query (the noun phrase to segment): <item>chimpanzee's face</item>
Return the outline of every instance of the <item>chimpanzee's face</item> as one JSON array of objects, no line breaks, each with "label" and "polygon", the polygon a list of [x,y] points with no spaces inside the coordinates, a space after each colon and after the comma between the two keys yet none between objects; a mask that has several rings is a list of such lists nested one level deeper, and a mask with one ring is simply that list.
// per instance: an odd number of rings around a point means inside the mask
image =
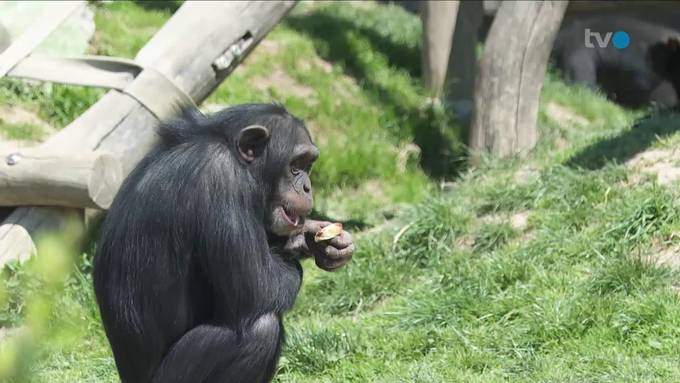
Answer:
[{"label": "chimpanzee's face", "polygon": [[[265,217],[267,230],[274,234],[287,237],[302,232],[305,218],[311,211],[313,207],[312,187],[310,179],[310,174],[312,166],[319,154],[319,150],[312,142],[308,132],[301,123],[293,125],[292,136],[280,137],[275,137],[271,143],[272,133],[268,128],[258,125],[251,125],[241,130],[238,139],[238,149],[241,156],[248,164],[256,164],[261,157],[264,161],[278,161],[264,158],[284,158],[280,154],[284,155],[287,159],[281,170],[281,174],[274,176],[276,183],[269,199]],[[294,145],[278,145],[280,140],[290,140]],[[272,150],[274,155],[266,156],[260,156],[267,150]],[[276,166],[277,172],[280,166]]]},{"label": "chimpanzee's face", "polygon": [[280,236],[290,236],[301,232],[305,218],[311,211],[313,207],[312,187],[310,177],[312,166],[319,154],[319,150],[314,146],[305,131],[301,130],[290,161],[285,167],[269,208],[269,216],[267,220],[268,231]]}]

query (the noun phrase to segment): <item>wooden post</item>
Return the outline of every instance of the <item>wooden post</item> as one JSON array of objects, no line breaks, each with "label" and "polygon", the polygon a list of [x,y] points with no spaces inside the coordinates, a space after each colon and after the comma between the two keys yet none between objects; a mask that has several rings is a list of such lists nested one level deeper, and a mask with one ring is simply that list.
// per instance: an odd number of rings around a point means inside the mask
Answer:
[{"label": "wooden post", "polygon": [[[246,1],[208,2],[197,1],[184,3],[168,22],[163,26],[137,55],[136,61],[146,68],[152,68],[171,80],[198,104],[238,65],[294,5],[294,1],[270,1],[250,2]],[[159,122],[152,113],[129,95],[111,90],[82,115],[68,126],[49,139],[41,148],[48,151],[89,151],[96,150],[115,154],[121,161],[122,171],[125,176],[156,143],[158,138],[155,130]],[[0,227],[0,266],[11,259],[23,259],[36,248],[32,241],[36,232],[55,227],[65,216],[62,210],[45,208],[18,208]],[[167,96],[159,92],[158,97],[162,98]],[[5,153],[1,158],[11,153]]]},{"label": "wooden post", "polygon": [[421,16],[423,28],[422,63],[423,80],[434,98],[441,95],[446,74],[454,29],[459,5],[459,1],[435,1],[430,0],[422,2]]},{"label": "wooden post", "polygon": [[477,48],[480,30],[483,20],[484,13],[482,1],[462,1],[459,7],[453,36],[444,92],[447,104],[453,108],[458,117],[469,122],[472,111],[475,75],[477,63]]},{"label": "wooden post", "polygon": [[548,1],[540,2],[506,1],[501,3],[488,35],[479,67],[474,98],[474,108],[471,127],[470,147],[475,151],[490,151],[494,156],[503,157],[518,154],[525,154],[534,147],[538,137],[536,126],[539,97],[551,48],[567,6],[567,1]]}]

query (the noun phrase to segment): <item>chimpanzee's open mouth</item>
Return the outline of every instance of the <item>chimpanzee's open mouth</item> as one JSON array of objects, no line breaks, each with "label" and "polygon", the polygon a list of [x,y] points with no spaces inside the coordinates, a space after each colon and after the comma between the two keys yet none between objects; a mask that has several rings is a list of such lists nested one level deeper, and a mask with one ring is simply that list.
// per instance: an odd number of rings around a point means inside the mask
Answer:
[{"label": "chimpanzee's open mouth", "polygon": [[301,220],[301,217],[295,213],[296,212],[290,210],[283,206],[281,206],[282,215],[286,222],[292,226],[298,226]]}]

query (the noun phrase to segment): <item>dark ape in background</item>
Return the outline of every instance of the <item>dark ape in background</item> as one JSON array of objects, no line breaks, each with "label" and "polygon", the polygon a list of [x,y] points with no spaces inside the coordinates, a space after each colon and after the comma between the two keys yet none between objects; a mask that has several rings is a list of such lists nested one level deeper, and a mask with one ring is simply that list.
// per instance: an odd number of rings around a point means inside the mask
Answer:
[{"label": "dark ape in background", "polygon": [[328,223],[304,219],[312,208],[312,190],[308,172],[319,153],[302,122],[277,105],[254,104],[234,107],[208,117],[193,116],[161,129],[162,144],[139,163],[122,186],[103,224],[94,265],[94,286],[103,322],[123,382],[268,382],[274,375],[283,337],[282,314],[292,306],[301,283],[302,271],[299,261],[303,256],[314,256],[319,267],[332,271],[346,263],[354,252],[351,236],[345,232],[321,246],[313,241],[313,234]]},{"label": "dark ape in background", "polygon": [[[553,59],[567,80],[603,90],[608,97],[619,104],[630,107],[638,107],[654,103],[660,107],[670,107],[678,105],[678,93],[667,73],[660,72],[655,68],[668,66],[668,62],[658,62],[667,56],[661,55],[650,55],[651,46],[663,47],[668,41],[680,36],[679,32],[668,27],[622,16],[600,16],[582,20],[577,20],[559,32],[553,51]],[[606,47],[600,47],[594,36],[587,38],[586,29],[593,33],[598,33],[603,40],[609,32],[625,31],[630,37],[630,45],[622,49],[616,48],[610,39]],[[586,46],[586,40],[592,42],[592,47]]]}]

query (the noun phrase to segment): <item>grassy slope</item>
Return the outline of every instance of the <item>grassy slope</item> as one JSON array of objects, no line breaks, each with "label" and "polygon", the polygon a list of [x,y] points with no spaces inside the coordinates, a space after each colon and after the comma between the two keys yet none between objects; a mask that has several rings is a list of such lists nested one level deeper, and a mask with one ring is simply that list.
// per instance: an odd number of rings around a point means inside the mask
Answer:
[{"label": "grassy slope", "polygon": [[[295,309],[287,317],[288,338],[278,382],[389,382],[598,381],[680,381],[680,300],[671,286],[678,281],[678,273],[639,262],[654,244],[674,245],[680,225],[676,192],[644,177],[633,182],[631,171],[619,164],[649,146],[678,143],[676,115],[659,116],[636,123],[642,113],[626,112],[585,90],[567,87],[551,77],[543,90],[540,123],[543,140],[529,160],[490,161],[462,175],[452,193],[419,198],[434,188],[420,169],[439,175],[436,158],[449,170],[457,165],[453,153],[407,161],[405,169],[394,164],[411,142],[443,142],[441,127],[449,123],[441,116],[420,107],[424,97],[416,84],[418,21],[395,8],[354,8],[347,3],[298,10],[208,101],[214,104],[278,100],[306,119],[324,153],[314,175],[318,188],[318,213],[366,225],[379,224],[387,213],[398,215],[389,225],[359,234],[356,258],[342,271],[328,275],[306,264],[305,284]],[[89,282],[89,252],[80,257],[65,290],[46,292],[33,277],[38,261],[6,272],[5,307],[0,312],[0,324],[16,324],[42,307],[30,302],[52,299],[49,325],[41,340],[37,363],[28,370],[35,382],[116,381],[115,369],[98,320]],[[136,5],[112,4],[108,12],[98,12],[101,43],[111,53],[130,54],[118,35],[141,39],[133,32],[144,23]],[[587,119],[585,125],[562,126],[544,114],[549,102],[565,106]],[[498,217],[518,215],[528,216],[527,226],[514,227]],[[389,212],[384,208],[406,202],[415,203]],[[162,21],[164,10],[145,10]]]}]

